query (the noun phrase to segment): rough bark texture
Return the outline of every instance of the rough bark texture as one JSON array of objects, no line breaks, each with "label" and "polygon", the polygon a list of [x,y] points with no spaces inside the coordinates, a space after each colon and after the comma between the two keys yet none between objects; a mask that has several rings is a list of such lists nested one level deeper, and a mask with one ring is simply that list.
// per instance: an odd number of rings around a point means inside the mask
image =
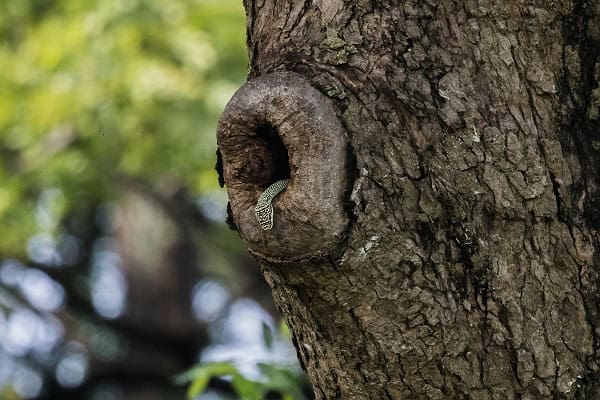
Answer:
[{"label": "rough bark texture", "polygon": [[246,0],[252,78],[284,69],[298,72],[331,98],[344,125],[354,160],[346,171],[353,186],[346,208],[350,222],[342,255],[285,265],[264,264],[264,273],[273,290],[275,301],[292,331],[300,359],[310,375],[318,399],[600,399],[598,343],[600,336],[599,290],[600,246],[600,111],[600,3],[596,1],[407,0],[402,2],[322,0]]}]

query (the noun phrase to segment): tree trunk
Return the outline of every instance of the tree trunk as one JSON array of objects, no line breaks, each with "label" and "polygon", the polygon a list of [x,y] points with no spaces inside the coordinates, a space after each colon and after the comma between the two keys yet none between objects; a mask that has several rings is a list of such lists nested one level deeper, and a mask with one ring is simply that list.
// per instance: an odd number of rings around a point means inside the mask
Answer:
[{"label": "tree trunk", "polygon": [[331,254],[282,263],[262,258],[264,272],[278,307],[292,331],[300,359],[309,374],[318,399],[600,399],[598,343],[600,336],[600,235],[600,1],[458,0],[355,1],[331,0],[246,0],[249,53],[251,57],[250,79],[279,71],[296,71],[329,98],[346,132],[350,155],[345,170],[349,189],[344,198],[348,221],[341,247]]}]

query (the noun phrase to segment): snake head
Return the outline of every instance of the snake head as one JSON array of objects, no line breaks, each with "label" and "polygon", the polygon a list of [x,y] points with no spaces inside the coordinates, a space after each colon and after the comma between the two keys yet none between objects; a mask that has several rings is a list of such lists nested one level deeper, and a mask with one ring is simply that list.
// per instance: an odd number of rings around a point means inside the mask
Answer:
[{"label": "snake head", "polygon": [[263,230],[271,230],[273,227],[273,207],[271,203],[275,197],[287,187],[288,179],[284,179],[277,181],[271,185],[260,195],[255,208],[256,218]]}]

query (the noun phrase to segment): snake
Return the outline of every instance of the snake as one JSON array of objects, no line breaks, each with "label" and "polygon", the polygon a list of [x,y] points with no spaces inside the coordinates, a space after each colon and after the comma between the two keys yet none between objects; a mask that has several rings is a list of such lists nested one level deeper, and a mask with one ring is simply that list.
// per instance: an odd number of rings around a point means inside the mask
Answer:
[{"label": "snake", "polygon": [[256,218],[263,230],[267,231],[272,229],[273,225],[273,208],[272,203],[273,199],[287,187],[289,179],[284,179],[276,181],[272,184],[260,195],[255,208]]}]

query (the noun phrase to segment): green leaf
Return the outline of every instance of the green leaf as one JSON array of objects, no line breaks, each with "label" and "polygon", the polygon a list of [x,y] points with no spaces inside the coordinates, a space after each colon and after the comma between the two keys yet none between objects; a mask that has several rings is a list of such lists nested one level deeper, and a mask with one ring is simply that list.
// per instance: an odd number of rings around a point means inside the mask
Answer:
[{"label": "green leaf", "polygon": [[182,385],[186,384],[192,381],[201,373],[202,367],[195,367],[191,369],[178,375],[177,375],[172,379],[175,384]]},{"label": "green leaf", "polygon": [[261,387],[261,383],[259,382],[249,380],[242,376],[242,375],[238,373],[233,376],[232,384],[238,394],[242,400],[263,400],[263,391]]},{"label": "green leaf", "polygon": [[291,339],[291,332],[289,328],[283,319],[281,319],[280,322],[279,331],[280,329],[280,334],[285,338]]},{"label": "green leaf", "polygon": [[269,325],[264,322],[262,322],[262,331],[263,341],[265,345],[265,346],[268,350],[272,350],[273,346],[273,333]]},{"label": "green leaf", "polygon": [[210,380],[211,376],[209,375],[198,375],[193,381],[189,387],[187,393],[188,399],[193,399],[204,391]]},{"label": "green leaf", "polygon": [[173,381],[177,384],[185,384],[190,382],[194,380],[198,377],[203,375],[214,376],[220,376],[229,375],[233,374],[238,373],[236,367],[232,363],[228,362],[213,362],[196,366],[185,372],[176,376]]},{"label": "green leaf", "polygon": [[299,382],[299,378],[289,370],[272,364],[263,363],[259,363],[258,366],[261,371],[267,378],[267,382],[265,385],[268,389],[277,391],[286,396],[291,396],[292,399],[300,400],[304,398]]},{"label": "green leaf", "polygon": [[236,368],[232,363],[224,362],[218,362],[216,363],[209,363],[197,366],[175,377],[174,382],[181,385],[190,384],[187,394],[188,399],[193,399],[205,390],[212,377],[223,376],[230,376],[240,375]]},{"label": "green leaf", "polygon": [[182,385],[190,383],[187,394],[189,399],[193,399],[205,390],[212,377],[225,377],[230,376],[232,379],[231,383],[238,395],[244,400],[262,400],[264,392],[263,387],[263,383],[247,379],[241,374],[233,363],[227,362],[215,362],[197,366],[179,375],[174,378],[175,383]]}]

